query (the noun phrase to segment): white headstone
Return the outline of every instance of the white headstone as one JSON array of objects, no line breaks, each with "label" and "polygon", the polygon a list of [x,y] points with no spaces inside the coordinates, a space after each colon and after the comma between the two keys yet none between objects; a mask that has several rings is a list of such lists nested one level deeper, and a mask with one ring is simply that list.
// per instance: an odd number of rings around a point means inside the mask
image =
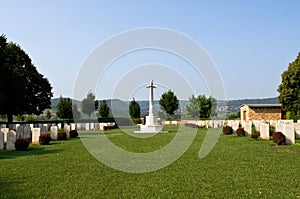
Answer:
[{"label": "white headstone", "polygon": [[70,125],[66,124],[64,126],[64,131],[66,134],[68,139],[69,137],[70,139],[70,127],[71,129]]},{"label": "white headstone", "polygon": [[282,132],[282,134],[284,129],[283,128],[283,123],[280,121],[277,122],[275,127],[277,132]]},{"label": "white headstone", "polygon": [[62,128],[62,124],[60,123],[57,124],[58,129],[61,129]]},{"label": "white headstone", "polygon": [[284,124],[293,124],[293,120],[283,120]]},{"label": "white headstone", "polygon": [[239,127],[239,121],[234,121],[232,124],[232,128],[235,132]]},{"label": "white headstone", "polygon": [[47,127],[45,126],[41,126],[40,130],[41,128],[41,136],[43,134],[47,134]]},{"label": "white headstone", "polygon": [[56,126],[51,126],[50,130],[51,132],[50,131],[50,136],[52,140],[57,140],[58,127]]},{"label": "white headstone", "polygon": [[0,150],[4,149],[4,134],[1,130],[0,133]]},{"label": "white headstone", "polygon": [[76,130],[76,124],[72,123],[71,126],[71,130]]},{"label": "white headstone", "polygon": [[29,126],[25,126],[24,129],[24,136],[23,134],[24,138],[28,138],[28,140],[31,136],[30,137],[31,127]]},{"label": "white headstone", "polygon": [[7,135],[6,149],[9,150],[15,150],[16,134],[16,132],[12,130],[8,132]]},{"label": "white headstone", "polygon": [[87,123],[85,125],[85,130],[88,131],[90,130],[90,125],[91,124]]},{"label": "white headstone", "polygon": [[297,139],[300,138],[300,123],[294,123],[294,125],[295,135]]},{"label": "white headstone", "polygon": [[18,138],[23,138],[24,136],[24,130],[23,126],[17,126],[17,131],[16,129],[17,137]]},{"label": "white headstone", "polygon": [[32,144],[39,144],[40,129],[41,128],[32,128]]},{"label": "white headstone", "polygon": [[9,128],[1,128],[1,130],[4,134],[4,141],[6,144],[7,140],[7,133],[9,132]]},{"label": "white headstone", "polygon": [[90,123],[90,130],[95,130],[95,126],[94,123]]},{"label": "white headstone", "polygon": [[29,124],[30,128],[34,128],[34,124],[30,124],[30,126]]},{"label": "white headstone", "polygon": [[264,140],[269,140],[269,124],[263,123],[261,123],[260,126],[260,138]]},{"label": "white headstone", "polygon": [[283,132],[282,132],[285,136],[286,140],[286,144],[290,145],[291,144],[295,144],[295,135],[294,128],[293,124],[284,124],[283,128]]},{"label": "white headstone", "polygon": [[245,123],[244,126],[245,135],[248,136],[252,134],[252,123],[253,122],[249,121]]}]

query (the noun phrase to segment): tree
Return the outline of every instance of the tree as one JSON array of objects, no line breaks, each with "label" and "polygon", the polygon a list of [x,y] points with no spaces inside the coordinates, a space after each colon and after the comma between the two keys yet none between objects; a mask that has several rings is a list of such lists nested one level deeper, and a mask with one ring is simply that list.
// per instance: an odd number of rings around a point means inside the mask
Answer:
[{"label": "tree", "polygon": [[46,113],[46,117],[49,121],[50,120],[52,116],[50,111],[49,109]]},{"label": "tree", "polygon": [[73,103],[72,106],[73,118],[76,119],[80,119],[81,115],[80,111],[79,111],[76,103]]},{"label": "tree", "polygon": [[191,98],[189,98],[189,102],[186,106],[186,114],[188,118],[192,118],[197,119],[200,117],[199,108],[198,101],[197,99],[193,94]]},{"label": "tree", "polygon": [[294,113],[298,113],[296,112],[300,110],[300,53],[298,53],[298,55],[294,62],[290,63],[287,70],[282,73],[281,78],[281,84],[279,85],[277,90],[279,93],[278,101],[282,104],[282,108],[287,112],[290,111]]},{"label": "tree", "polygon": [[199,95],[197,99],[198,101],[199,110],[199,114],[200,118],[210,118],[212,116],[216,116],[216,107],[217,103],[215,99],[214,98],[210,96],[211,97],[206,98],[205,95]]},{"label": "tree", "polygon": [[109,108],[107,104],[106,100],[103,100],[100,105],[99,112],[100,116],[103,117],[108,117],[109,113]]},{"label": "tree", "polygon": [[179,101],[175,95],[170,89],[169,91],[163,94],[162,94],[161,98],[159,102],[160,106],[165,110],[167,114],[172,115],[173,115],[175,111],[179,108]]},{"label": "tree", "polygon": [[56,114],[58,118],[63,119],[73,119],[72,106],[72,102],[70,98],[64,98],[61,96],[60,95],[60,100],[57,106],[57,110]]},{"label": "tree", "polygon": [[141,112],[140,105],[136,102],[134,98],[133,99],[130,103],[129,106],[129,113],[131,118],[140,118],[141,116]]},{"label": "tree", "polygon": [[11,42],[7,43],[7,39],[3,34],[0,37],[0,114],[6,114],[7,116],[8,123],[11,123],[13,119],[13,115],[26,114],[40,114],[45,108],[50,108],[51,103],[52,91],[51,93],[52,88],[49,82],[43,75],[38,72],[36,68],[33,64],[29,56],[22,50],[20,46],[16,44]]},{"label": "tree", "polygon": [[91,114],[96,110],[97,110],[99,105],[98,104],[98,100],[95,100],[95,95],[91,92],[88,93],[86,98],[82,100],[81,104],[81,108],[82,112],[88,115],[89,119],[90,119]]}]

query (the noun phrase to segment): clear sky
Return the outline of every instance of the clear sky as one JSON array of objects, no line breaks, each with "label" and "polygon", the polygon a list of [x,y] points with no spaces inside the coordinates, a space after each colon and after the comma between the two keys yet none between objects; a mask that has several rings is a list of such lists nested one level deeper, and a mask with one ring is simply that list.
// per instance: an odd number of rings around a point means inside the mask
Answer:
[{"label": "clear sky", "polygon": [[[38,70],[48,78],[53,87],[54,97],[63,96],[72,98],[75,81],[82,65],[91,52],[104,41],[113,36],[128,30],[145,27],[157,27],[171,29],[182,33],[193,39],[204,48],[216,65],[223,80],[227,99],[259,98],[276,97],[278,94],[276,90],[281,80],[281,74],[296,57],[300,49],[300,11],[300,1],[296,0],[235,0],[205,1],[197,0],[193,1],[161,0],[109,0],[105,1],[97,0],[0,0],[0,32],[6,35],[9,41],[17,42],[29,54]],[[164,60],[165,53],[152,52],[150,58],[143,53],[129,54],[130,63],[140,64]],[[96,94],[98,99],[111,98],[111,87],[107,86],[107,90],[98,91],[91,88]],[[132,91],[132,95],[142,99],[149,98],[143,86],[139,91]],[[117,64],[110,73],[114,77],[121,77]],[[196,91],[195,95],[204,94],[209,95],[208,90],[199,86],[202,88]],[[166,64],[182,64],[176,57]],[[185,78],[192,77],[192,71],[186,71]],[[139,58],[139,62],[132,62],[134,54]],[[149,82],[151,78],[146,76],[144,81]],[[199,85],[205,85],[200,77]],[[179,96],[186,99],[191,96]],[[106,76],[109,82],[110,76]],[[157,90],[157,94],[163,92]],[[166,85],[165,90],[170,88]],[[176,91],[176,87],[171,89]],[[144,56],[144,60],[140,59]]]}]

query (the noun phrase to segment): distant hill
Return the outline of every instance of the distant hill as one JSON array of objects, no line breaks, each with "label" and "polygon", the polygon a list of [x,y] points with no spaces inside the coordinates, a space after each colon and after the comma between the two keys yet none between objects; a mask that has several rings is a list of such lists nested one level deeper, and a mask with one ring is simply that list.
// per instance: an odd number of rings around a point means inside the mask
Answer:
[{"label": "distant hill", "polygon": [[[224,108],[228,114],[229,113],[237,112],[242,104],[279,104],[278,99],[279,98],[275,97],[274,98],[254,99],[246,99],[228,100],[223,101],[225,100],[218,101],[223,104],[224,104]],[[127,116],[128,114],[129,101],[124,101],[116,99],[109,99],[111,100],[106,100],[107,103],[110,108],[111,111],[113,106],[114,114],[115,115],[116,114],[122,116]],[[149,107],[149,103],[148,100],[141,100],[139,101],[137,100],[140,106],[141,110],[142,113],[147,112]],[[59,102],[59,98],[53,98],[51,101],[51,108],[52,110],[56,110]],[[180,107],[184,112],[186,105],[187,103],[188,105],[188,100],[180,100]],[[159,101],[155,99],[154,104],[154,109],[157,110],[159,109]],[[81,102],[77,100],[74,100],[80,110],[80,104]],[[99,101],[100,105],[101,101]]]}]

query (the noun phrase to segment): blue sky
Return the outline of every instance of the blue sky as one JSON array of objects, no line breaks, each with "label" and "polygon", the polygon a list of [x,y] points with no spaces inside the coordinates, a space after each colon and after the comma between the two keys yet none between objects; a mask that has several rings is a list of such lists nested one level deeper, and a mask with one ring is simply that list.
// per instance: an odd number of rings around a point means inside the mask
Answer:
[{"label": "blue sky", "polygon": [[[153,0],[149,1],[143,0],[136,1],[132,0],[86,1],[66,0],[62,1],[56,0],[0,0],[0,33],[4,33],[10,41],[18,43],[29,54],[38,70],[48,78],[53,87],[54,97],[64,96],[72,98],[75,81],[82,65],[91,52],[104,41],[113,36],[128,30],[145,27],[157,27],[171,29],[182,33],[193,39],[204,48],[216,65],[223,80],[227,99],[259,98],[276,97],[278,94],[276,90],[281,80],[281,74],[296,57],[300,49],[300,22],[300,1],[294,0],[280,1],[263,0],[251,1],[242,0],[230,1],[199,1]],[[136,53],[138,62],[134,62],[135,57],[131,55],[131,63],[144,64],[141,58],[145,57],[145,63],[151,62],[151,57],[156,62],[169,59],[167,54],[155,52],[145,52],[141,54]],[[94,85],[90,87],[99,99],[111,98],[111,86],[106,86],[99,92]],[[210,94],[200,76],[198,83],[194,79],[194,83],[199,85],[199,89],[195,89],[195,94]],[[147,90],[143,87],[131,93],[141,99],[148,99]],[[176,58],[172,58],[165,62],[171,65],[185,64]],[[164,90],[171,89],[177,92],[175,88],[170,88],[166,85],[162,90],[157,90],[156,99]],[[109,73],[120,75],[117,64]],[[185,78],[193,78],[192,71],[186,71]],[[149,82],[152,77],[145,77],[145,82]],[[186,99],[191,96],[179,96]],[[106,76],[109,82],[110,76]]]}]

